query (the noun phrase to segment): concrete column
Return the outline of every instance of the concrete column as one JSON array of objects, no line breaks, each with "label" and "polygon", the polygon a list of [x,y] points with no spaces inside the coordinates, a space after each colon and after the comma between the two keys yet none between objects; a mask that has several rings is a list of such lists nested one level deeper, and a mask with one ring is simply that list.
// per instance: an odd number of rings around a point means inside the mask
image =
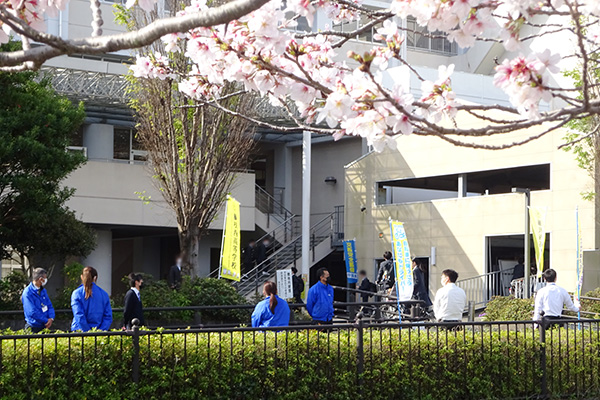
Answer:
[{"label": "concrete column", "polygon": [[96,247],[91,254],[86,257],[83,262],[84,266],[90,266],[95,268],[98,272],[98,279],[97,284],[110,295],[112,290],[112,232],[109,230],[101,230],[95,230],[96,236]]},{"label": "concrete column", "polygon": [[460,198],[467,197],[467,175],[465,174],[459,174],[458,177],[458,197]]},{"label": "concrete column", "polygon": [[83,144],[87,149],[87,154],[89,159],[113,159],[114,153],[114,126],[107,124],[91,124],[84,127],[83,136]]}]

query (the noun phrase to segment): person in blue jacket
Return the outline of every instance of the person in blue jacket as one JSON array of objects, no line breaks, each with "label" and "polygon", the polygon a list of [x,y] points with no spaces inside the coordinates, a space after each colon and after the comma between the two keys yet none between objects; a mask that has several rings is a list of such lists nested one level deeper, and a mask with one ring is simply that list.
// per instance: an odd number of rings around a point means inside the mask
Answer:
[{"label": "person in blue jacket", "polygon": [[47,282],[47,271],[42,268],[34,268],[32,275],[32,281],[24,290],[21,297],[24,311],[25,321],[25,329],[37,334],[44,329],[50,329],[55,317],[55,312],[46,290],[44,287]]},{"label": "person in blue jacket", "polygon": [[81,331],[86,332],[93,328],[101,330],[109,330],[112,323],[112,311],[108,294],[96,284],[98,273],[94,268],[88,266],[83,269],[81,277],[82,283],[78,288],[73,291],[71,298],[71,304],[73,315],[73,319],[71,327],[71,331]]},{"label": "person in blue jacket", "polygon": [[332,324],[332,321],[334,313],[333,303],[334,299],[334,292],[332,287],[329,283],[330,276],[329,271],[325,268],[319,268],[317,274],[319,281],[309,289],[306,301],[306,307],[308,312],[313,319],[313,322],[320,325],[325,324]]},{"label": "person in blue jacket", "polygon": [[288,326],[290,318],[290,309],[288,303],[277,295],[277,284],[271,281],[266,281],[263,286],[263,292],[265,299],[258,303],[255,308],[252,315],[252,327],[275,327]]}]

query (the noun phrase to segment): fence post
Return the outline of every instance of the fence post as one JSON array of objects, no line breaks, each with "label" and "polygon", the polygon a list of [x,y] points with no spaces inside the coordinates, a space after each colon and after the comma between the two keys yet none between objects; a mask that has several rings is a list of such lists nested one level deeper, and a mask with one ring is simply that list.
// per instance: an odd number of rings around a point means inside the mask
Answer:
[{"label": "fence post", "polygon": [[471,301],[468,302],[468,322],[473,322],[475,319],[475,302],[471,300]]},{"label": "fence post", "polygon": [[133,330],[132,340],[133,344],[132,367],[132,379],[134,384],[137,385],[139,382],[139,352],[140,348],[139,343],[139,327],[140,321],[136,318],[132,320]]},{"label": "fence post", "polygon": [[358,398],[362,400],[362,393],[364,365],[364,360],[363,333],[364,323],[362,318],[363,316],[362,312],[357,313],[357,336],[356,334],[357,342],[357,376]]},{"label": "fence post", "polygon": [[[375,319],[377,322],[381,322],[382,316],[381,310],[381,306],[382,305],[378,304],[377,305],[375,308],[375,316],[374,314]],[[376,303],[380,303],[381,301],[381,296],[375,295],[375,301]]]},{"label": "fence post", "polygon": [[548,393],[547,372],[547,366],[546,343],[546,334],[547,322],[543,317],[538,325],[540,332],[541,351],[540,354],[540,366],[542,371],[541,384],[541,399],[549,399]]}]

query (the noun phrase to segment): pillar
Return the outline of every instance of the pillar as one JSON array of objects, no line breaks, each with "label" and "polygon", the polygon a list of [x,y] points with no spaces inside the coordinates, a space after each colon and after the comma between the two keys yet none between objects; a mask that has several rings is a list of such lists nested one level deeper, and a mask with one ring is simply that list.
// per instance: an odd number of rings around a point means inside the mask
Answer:
[{"label": "pillar", "polygon": [[96,247],[83,261],[84,266],[90,266],[94,268],[98,271],[98,277],[97,284],[110,295],[112,290],[112,234],[111,230],[104,230],[96,229]]},{"label": "pillar", "polygon": [[84,127],[83,136],[83,146],[87,148],[87,155],[89,159],[97,159],[112,160],[114,156],[114,129],[112,125],[106,124],[95,124],[91,124]]}]

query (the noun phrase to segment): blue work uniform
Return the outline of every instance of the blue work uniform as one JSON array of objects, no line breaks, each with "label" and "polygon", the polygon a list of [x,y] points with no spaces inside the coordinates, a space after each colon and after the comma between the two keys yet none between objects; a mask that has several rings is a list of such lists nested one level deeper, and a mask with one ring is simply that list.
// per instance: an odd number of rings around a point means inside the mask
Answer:
[{"label": "blue work uniform", "polygon": [[276,295],[277,303],[275,307],[274,313],[272,313],[269,306],[270,296],[266,298],[257,304],[252,314],[252,327],[273,327],[288,326],[290,318],[290,310],[288,302]]},{"label": "blue work uniform", "polygon": [[108,294],[102,289],[94,283],[92,285],[92,295],[87,299],[85,299],[85,287],[81,285],[73,291],[71,298],[71,304],[73,315],[73,319],[71,327],[72,332],[80,330],[86,332],[93,328],[101,330],[109,330],[112,323],[112,311]]},{"label": "blue work uniform", "polygon": [[331,285],[325,284],[319,281],[309,289],[306,302],[306,307],[308,312],[315,321],[326,322],[331,322],[334,314],[333,302],[334,298],[334,291]]},{"label": "blue work uniform", "polygon": [[36,333],[45,328],[45,326],[49,319],[55,319],[55,311],[47,293],[46,289],[42,288],[39,289],[31,282],[24,290],[21,297],[24,313],[26,323],[26,327],[30,327]]}]

